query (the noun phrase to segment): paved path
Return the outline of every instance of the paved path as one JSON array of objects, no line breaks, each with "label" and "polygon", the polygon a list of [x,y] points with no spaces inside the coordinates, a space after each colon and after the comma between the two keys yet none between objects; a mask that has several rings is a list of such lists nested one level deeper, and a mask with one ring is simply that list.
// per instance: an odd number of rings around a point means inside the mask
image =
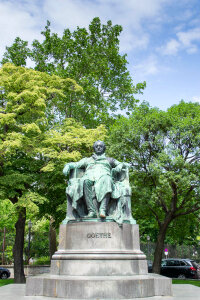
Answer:
[{"label": "paved path", "polygon": [[[175,284],[177,285],[173,285],[173,296],[165,296],[161,297],[159,296],[144,298],[134,298],[134,300],[200,300],[200,288],[192,285],[186,284]],[[25,296],[25,284],[11,284],[4,286],[0,287],[0,300],[65,300],[62,298],[53,298],[49,297],[33,296]],[[102,299],[97,299],[100,300]],[[130,299],[125,299],[128,300]]]}]

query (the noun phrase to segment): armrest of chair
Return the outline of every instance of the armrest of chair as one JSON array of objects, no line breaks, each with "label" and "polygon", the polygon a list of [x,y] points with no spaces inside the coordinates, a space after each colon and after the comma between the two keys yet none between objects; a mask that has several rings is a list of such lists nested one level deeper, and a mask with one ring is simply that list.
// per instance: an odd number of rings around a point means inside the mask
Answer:
[{"label": "armrest of chair", "polygon": [[129,185],[129,172],[128,168],[124,168],[120,171],[122,172],[112,172],[112,176],[114,180],[114,181],[127,182]]}]

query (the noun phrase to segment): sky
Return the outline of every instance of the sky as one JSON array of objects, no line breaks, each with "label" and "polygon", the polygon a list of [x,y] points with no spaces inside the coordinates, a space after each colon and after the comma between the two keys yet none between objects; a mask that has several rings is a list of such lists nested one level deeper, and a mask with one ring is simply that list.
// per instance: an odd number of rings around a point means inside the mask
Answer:
[{"label": "sky", "polygon": [[112,21],[113,25],[118,24],[123,26],[123,31],[120,37],[120,51],[122,54],[127,53],[128,69],[135,83],[146,81],[147,86],[143,94],[138,98],[148,101],[150,105],[165,110],[171,106],[179,103],[182,99],[185,101],[200,102],[200,0],[55,0],[0,0],[0,60],[5,50],[5,46],[11,46],[14,40],[17,36],[31,43],[35,39],[43,40],[40,33],[44,28],[48,19],[51,23],[51,30],[61,35],[66,27],[73,31],[77,27],[87,27],[94,17],[99,17],[102,23],[106,24],[108,20]]}]

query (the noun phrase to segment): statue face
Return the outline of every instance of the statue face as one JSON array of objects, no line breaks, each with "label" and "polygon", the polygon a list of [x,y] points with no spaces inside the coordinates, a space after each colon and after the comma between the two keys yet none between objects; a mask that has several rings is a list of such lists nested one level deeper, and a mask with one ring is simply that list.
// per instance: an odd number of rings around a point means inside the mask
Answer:
[{"label": "statue face", "polygon": [[99,141],[97,141],[96,143],[95,141],[94,148],[94,152],[99,155],[103,154],[105,151],[105,144],[103,142]]}]

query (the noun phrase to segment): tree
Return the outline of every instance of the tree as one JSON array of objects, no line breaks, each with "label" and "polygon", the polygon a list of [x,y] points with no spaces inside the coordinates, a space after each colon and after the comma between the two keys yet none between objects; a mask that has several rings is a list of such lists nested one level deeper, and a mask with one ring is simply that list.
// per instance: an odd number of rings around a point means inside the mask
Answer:
[{"label": "tree", "polygon": [[[29,234],[28,221],[27,223],[26,230],[25,249],[25,253],[27,258],[33,258],[37,263],[37,260],[43,261],[47,263],[48,265],[50,260],[49,253],[49,242],[48,238],[49,232],[49,220],[44,217],[40,218],[39,219],[37,214],[31,214],[29,210],[27,210],[27,220],[31,220],[32,224],[31,230],[30,233],[30,239],[31,243],[29,245]],[[27,256],[30,255],[29,257]]]},{"label": "tree", "polygon": [[31,53],[29,48],[28,47],[28,42],[26,41],[21,40],[18,36],[11,47],[6,47],[6,51],[3,58],[1,62],[3,64],[10,62],[17,66],[24,66],[25,68],[27,59],[29,57]]},{"label": "tree", "polygon": [[190,246],[199,247],[199,243],[197,238],[199,234],[200,230],[200,217],[198,211],[195,213],[183,216],[180,216],[180,217],[173,220],[169,227],[167,236],[166,241],[168,244],[177,245],[186,245]]},{"label": "tree", "polygon": [[37,40],[33,41],[31,50],[28,49],[27,43],[17,38],[12,46],[7,48],[2,62],[9,61],[18,64],[20,61],[23,65],[27,57],[31,58],[35,64],[35,69],[50,74],[56,74],[64,78],[73,78],[83,88],[84,92],[82,95],[71,94],[71,97],[66,97],[59,105],[59,109],[57,112],[57,117],[61,121],[67,117],[82,121],[85,126],[91,128],[99,124],[104,124],[108,125],[112,120],[111,116],[116,116],[119,112],[124,110],[128,113],[132,110],[136,102],[134,95],[141,92],[145,87],[145,83],[139,83],[134,87],[131,77],[127,69],[127,63],[126,55],[119,54],[119,36],[122,31],[122,27],[118,25],[113,26],[111,21],[108,21],[106,25],[102,25],[99,18],[94,18],[90,24],[89,29],[77,27],[72,33],[69,29],[65,29],[61,37],[51,31],[49,21],[42,34],[44,39],[41,43]]},{"label": "tree", "polygon": [[174,105],[165,112],[161,111],[156,108],[150,108],[148,104],[144,103],[134,110],[132,116],[128,119],[124,117],[119,119],[116,123],[110,130],[109,145],[110,154],[119,158],[132,163],[134,169],[131,176],[133,196],[133,209],[136,218],[140,223],[140,218],[145,218],[151,223],[156,221],[158,227],[158,231],[154,256],[153,272],[160,273],[160,267],[165,239],[169,225],[179,217],[194,213],[200,209],[199,195],[200,191],[199,179],[200,173],[199,153],[200,141],[200,105],[197,103],[186,103],[182,101],[179,105]]},{"label": "tree", "polygon": [[24,282],[25,280],[23,269],[23,257],[24,231],[26,216],[26,208],[29,204],[33,205],[35,203],[43,202],[45,198],[35,193],[35,185],[40,174],[40,169],[44,166],[39,158],[42,154],[37,151],[40,144],[44,139],[45,132],[50,126],[46,118],[52,115],[51,105],[62,100],[67,95],[62,92],[68,89],[69,93],[74,92],[80,88],[73,80],[67,79],[62,79],[57,76],[51,76],[47,74],[21,67],[17,67],[11,64],[4,64],[0,71],[0,173],[0,200],[8,199],[15,205],[17,217],[15,225],[16,231],[14,250],[14,268],[15,282]]},{"label": "tree", "polygon": [[3,200],[5,201],[0,201],[0,248],[2,251],[2,257],[0,257],[0,264],[4,265],[12,262],[12,250],[13,235],[12,235],[14,224],[16,223],[16,219],[14,205],[8,200]]}]

